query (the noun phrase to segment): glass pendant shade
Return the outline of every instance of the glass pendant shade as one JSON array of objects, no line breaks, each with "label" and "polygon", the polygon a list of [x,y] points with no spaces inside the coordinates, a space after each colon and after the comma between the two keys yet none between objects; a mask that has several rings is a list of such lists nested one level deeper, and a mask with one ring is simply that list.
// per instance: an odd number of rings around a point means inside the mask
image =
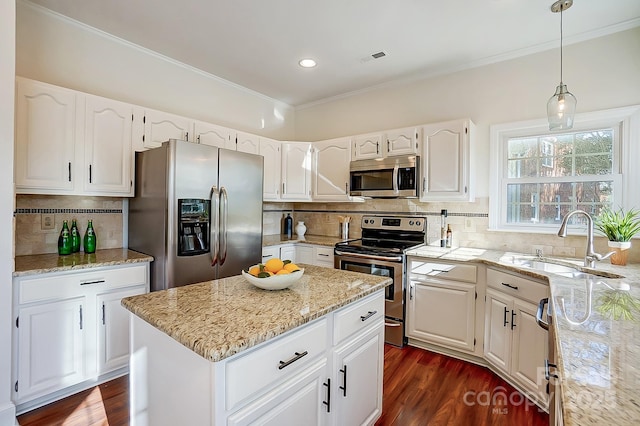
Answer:
[{"label": "glass pendant shade", "polygon": [[573,125],[577,101],[574,95],[569,92],[566,85],[561,83],[556,88],[554,95],[549,100],[547,104],[547,111],[549,126],[549,130],[558,130],[571,129]]}]

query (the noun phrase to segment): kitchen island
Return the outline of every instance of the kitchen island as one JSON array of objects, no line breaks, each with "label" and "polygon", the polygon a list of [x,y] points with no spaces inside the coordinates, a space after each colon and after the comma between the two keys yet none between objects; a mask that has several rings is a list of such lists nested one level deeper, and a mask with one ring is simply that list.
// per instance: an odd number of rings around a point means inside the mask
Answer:
[{"label": "kitchen island", "polygon": [[247,424],[260,420],[275,424],[294,423],[297,418],[313,423],[372,424],[381,413],[384,328],[384,288],[392,282],[389,278],[300,264],[305,270],[305,275],[288,289],[277,291],[259,290],[239,276],[216,280],[123,299],[122,305],[132,312],[131,413],[132,424]]}]

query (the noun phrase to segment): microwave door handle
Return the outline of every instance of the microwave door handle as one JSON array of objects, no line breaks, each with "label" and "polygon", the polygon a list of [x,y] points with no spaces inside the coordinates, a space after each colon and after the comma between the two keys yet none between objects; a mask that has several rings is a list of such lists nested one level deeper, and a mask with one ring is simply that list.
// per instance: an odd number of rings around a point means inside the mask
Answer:
[{"label": "microwave door handle", "polygon": [[219,247],[219,199],[219,192],[216,186],[212,186],[210,194],[210,243],[211,265],[213,267],[218,263]]},{"label": "microwave door handle", "polygon": [[400,180],[399,171],[399,167],[397,164],[394,166],[393,173],[393,189],[394,193],[398,193],[399,189],[399,178]]}]

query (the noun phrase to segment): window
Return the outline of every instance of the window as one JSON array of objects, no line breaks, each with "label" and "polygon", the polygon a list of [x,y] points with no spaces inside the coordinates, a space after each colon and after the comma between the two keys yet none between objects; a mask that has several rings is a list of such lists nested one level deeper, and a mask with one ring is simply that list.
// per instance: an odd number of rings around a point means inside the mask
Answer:
[{"label": "window", "polygon": [[[491,229],[536,232],[556,232],[565,214],[576,209],[583,210],[595,216],[605,207],[637,207],[639,188],[633,188],[631,182],[639,182],[637,169],[640,165],[640,150],[637,146],[640,133],[640,106],[579,115],[575,119],[574,129],[560,133],[549,131],[545,120],[491,126],[491,153],[492,163],[490,214]],[[583,224],[586,220],[581,216],[577,216],[575,224]]]}]

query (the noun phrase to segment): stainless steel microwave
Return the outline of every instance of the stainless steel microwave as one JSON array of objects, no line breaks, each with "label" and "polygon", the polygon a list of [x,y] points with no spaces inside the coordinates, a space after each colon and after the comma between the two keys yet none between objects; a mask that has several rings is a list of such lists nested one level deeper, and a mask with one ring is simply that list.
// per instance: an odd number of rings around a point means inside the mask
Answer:
[{"label": "stainless steel microwave", "polygon": [[380,159],[351,161],[350,166],[350,196],[377,198],[417,198],[419,194],[419,155],[389,157]]}]

